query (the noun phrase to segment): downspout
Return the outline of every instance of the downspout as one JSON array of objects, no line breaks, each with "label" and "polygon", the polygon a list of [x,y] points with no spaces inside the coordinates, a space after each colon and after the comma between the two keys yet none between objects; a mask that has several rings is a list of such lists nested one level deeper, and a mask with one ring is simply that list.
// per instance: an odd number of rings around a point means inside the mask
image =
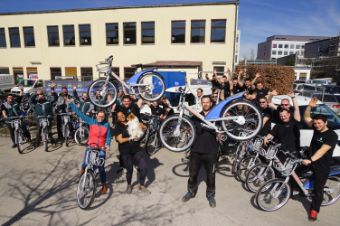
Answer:
[{"label": "downspout", "polygon": [[235,3],[236,10],[235,11],[235,19],[234,34],[234,38],[233,53],[232,66],[232,70],[234,73],[235,69],[235,54],[236,44],[235,40],[236,41],[238,20],[238,13],[239,1],[237,0]]}]

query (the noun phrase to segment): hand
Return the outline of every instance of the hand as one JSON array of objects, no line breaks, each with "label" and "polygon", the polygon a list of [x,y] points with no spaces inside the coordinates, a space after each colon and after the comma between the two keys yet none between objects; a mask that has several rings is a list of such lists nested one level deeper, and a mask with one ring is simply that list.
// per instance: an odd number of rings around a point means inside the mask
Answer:
[{"label": "hand", "polygon": [[73,87],[74,92],[76,89],[77,91],[77,86],[75,84]]},{"label": "hand", "polygon": [[289,94],[288,92],[288,96],[292,98],[296,96],[295,95],[294,92],[290,92]]},{"label": "hand", "polygon": [[266,137],[265,137],[263,142],[265,146],[267,146],[269,142],[269,139]]},{"label": "hand", "polygon": [[261,73],[259,72],[257,72],[255,76],[255,77],[257,80],[260,76],[261,78]]},{"label": "hand", "polygon": [[274,96],[278,95],[278,92],[276,90],[272,90],[274,91],[269,92],[269,95]]},{"label": "hand", "polygon": [[311,160],[305,159],[303,161],[302,159],[302,164],[306,166],[310,165],[312,163]]},{"label": "hand", "polygon": [[52,82],[50,86],[51,88],[55,88],[56,87],[56,83],[54,82]]},{"label": "hand", "polygon": [[313,108],[314,107],[316,107],[318,99],[315,97],[313,97],[310,101],[308,105],[309,106]]}]

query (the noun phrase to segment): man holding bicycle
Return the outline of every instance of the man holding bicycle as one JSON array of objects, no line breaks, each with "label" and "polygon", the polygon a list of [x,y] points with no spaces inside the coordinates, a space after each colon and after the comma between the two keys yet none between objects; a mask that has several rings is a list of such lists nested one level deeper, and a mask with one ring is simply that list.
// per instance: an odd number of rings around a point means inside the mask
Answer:
[{"label": "man holding bicycle", "polygon": [[[197,133],[197,136],[193,145],[191,151],[189,158],[189,172],[188,189],[187,193],[183,196],[182,201],[186,202],[192,198],[194,198],[197,192],[198,188],[198,177],[200,170],[203,164],[207,176],[206,181],[207,187],[206,194],[209,204],[212,208],[216,207],[215,194],[215,170],[217,159],[217,155],[218,145],[215,131],[204,127],[201,124],[198,120],[194,118],[195,125]],[[204,116],[208,114],[211,109],[212,105],[212,101],[210,97],[206,95],[201,98],[202,108],[203,109],[200,114]]]},{"label": "man holding bicycle", "polygon": [[[106,151],[109,150],[111,137],[110,127],[109,123],[105,121],[106,116],[104,111],[98,111],[96,116],[96,120],[86,115],[77,108],[74,103],[67,99],[67,102],[73,111],[83,120],[89,125],[89,136],[88,143],[89,147],[85,149],[85,154],[84,159],[80,173],[83,174],[88,163],[87,161],[89,152],[89,148],[93,147],[96,148],[100,148],[98,155],[104,159],[106,155]],[[101,194],[105,194],[108,189],[106,182],[105,161],[102,165],[98,167],[101,183],[102,183]]]},{"label": "man holding bicycle", "polygon": [[328,128],[328,124],[326,116],[321,114],[311,117],[311,109],[317,106],[317,98],[313,98],[309,103],[305,111],[304,116],[304,120],[306,124],[310,127],[314,129],[313,137],[310,145],[311,157],[302,161],[302,164],[310,167],[313,172],[314,180],[314,196],[312,196],[312,200],[311,207],[309,215],[309,219],[314,221],[317,219],[317,215],[320,210],[320,208],[323,198],[323,192],[324,186],[327,180],[330,169],[331,162],[334,149],[338,141],[338,137],[336,133],[332,130]]}]

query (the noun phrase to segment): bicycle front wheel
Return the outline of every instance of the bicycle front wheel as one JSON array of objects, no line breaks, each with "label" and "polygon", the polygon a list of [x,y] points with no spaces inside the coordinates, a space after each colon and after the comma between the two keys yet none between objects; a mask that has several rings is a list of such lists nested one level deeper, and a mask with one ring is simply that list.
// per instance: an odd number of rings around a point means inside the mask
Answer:
[{"label": "bicycle front wheel", "polygon": [[47,127],[46,127],[42,129],[42,137],[44,148],[44,149],[47,153],[48,149],[48,132]]},{"label": "bicycle front wheel", "polygon": [[92,171],[91,170],[87,170],[87,172],[82,175],[79,181],[77,191],[77,199],[78,205],[81,209],[85,209],[89,207],[93,203],[95,195],[96,188],[96,184],[94,175]]},{"label": "bicycle front wheel", "polygon": [[254,192],[254,193],[266,182],[270,180],[275,178],[275,173],[273,169],[269,166],[265,164],[258,164],[254,166],[248,171],[248,172],[246,176],[246,180],[245,184],[249,191]]},{"label": "bicycle front wheel", "polygon": [[18,130],[16,130],[15,133],[17,148],[18,151],[21,155],[23,152],[23,146],[24,138],[22,132],[21,132]]},{"label": "bicycle front wheel", "polygon": [[86,145],[89,137],[89,131],[87,127],[81,127],[77,129],[75,133],[74,138],[77,144],[84,145]]},{"label": "bicycle front wheel", "polygon": [[88,95],[91,102],[96,106],[102,108],[106,108],[112,105],[115,101],[117,97],[117,90],[115,86],[112,82],[105,80],[95,80],[90,86],[88,90]]},{"label": "bicycle front wheel", "polygon": [[156,72],[152,71],[153,72],[147,72],[140,77],[137,83],[138,83],[138,91],[140,96],[145,100],[150,101],[154,101],[160,99],[163,95],[165,91],[165,85],[162,76]]},{"label": "bicycle front wheel", "polygon": [[333,176],[328,177],[328,178],[324,187],[323,194],[323,200],[321,205],[323,206],[327,206],[332,204],[336,202],[340,197],[340,178]]},{"label": "bicycle front wheel", "polygon": [[251,103],[244,101],[238,101],[226,106],[228,107],[222,113],[221,117],[226,119],[222,121],[222,126],[227,135],[233,139],[241,141],[250,139],[256,136],[262,127],[262,117],[260,112],[256,106]]},{"label": "bicycle front wheel", "polygon": [[254,166],[261,163],[261,162],[257,156],[253,155],[249,156],[246,156],[240,160],[239,166],[237,172],[237,177],[241,182],[245,182],[246,180],[246,176],[249,170]]},{"label": "bicycle front wheel", "polygon": [[160,139],[162,143],[165,147],[171,151],[178,152],[184,151],[188,149],[193,143],[196,137],[196,132],[193,124],[190,119],[185,116],[184,115],[181,119],[178,115],[174,115],[169,117],[161,124],[160,129]]},{"label": "bicycle front wheel", "polygon": [[257,191],[255,199],[257,203],[258,207],[265,211],[270,212],[275,211],[279,209],[285,205],[288,201],[290,197],[291,193],[291,189],[288,183],[285,183],[285,180],[281,179],[273,179],[269,181],[268,181],[260,187],[261,188]]}]

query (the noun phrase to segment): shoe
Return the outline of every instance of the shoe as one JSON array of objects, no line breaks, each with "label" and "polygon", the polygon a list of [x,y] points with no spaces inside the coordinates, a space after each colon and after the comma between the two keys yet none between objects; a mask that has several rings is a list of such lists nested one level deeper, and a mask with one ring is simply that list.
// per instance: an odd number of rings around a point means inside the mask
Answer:
[{"label": "shoe", "polygon": [[140,192],[146,194],[151,194],[151,193],[146,187],[142,186],[140,186],[139,189]]},{"label": "shoe", "polygon": [[192,198],[194,198],[195,194],[194,196],[191,192],[187,192],[182,198],[182,202],[187,202],[188,201]]},{"label": "shoe", "polygon": [[13,144],[12,147],[12,148],[16,148],[17,146],[17,144]]},{"label": "shoe", "polygon": [[131,185],[127,185],[126,192],[126,193],[131,194],[132,192],[132,186]]},{"label": "shoe", "polygon": [[312,221],[316,221],[317,219],[318,212],[316,210],[312,210],[310,211],[309,220]]},{"label": "shoe", "polygon": [[216,202],[214,196],[211,196],[207,198],[209,202],[209,204],[211,208],[215,208],[216,206]]},{"label": "shoe", "polygon": [[103,184],[101,189],[100,192],[102,194],[106,194],[108,189],[108,188],[106,184]]},{"label": "shoe", "polygon": [[80,175],[83,175],[85,171],[85,169],[81,168],[80,173]]}]

